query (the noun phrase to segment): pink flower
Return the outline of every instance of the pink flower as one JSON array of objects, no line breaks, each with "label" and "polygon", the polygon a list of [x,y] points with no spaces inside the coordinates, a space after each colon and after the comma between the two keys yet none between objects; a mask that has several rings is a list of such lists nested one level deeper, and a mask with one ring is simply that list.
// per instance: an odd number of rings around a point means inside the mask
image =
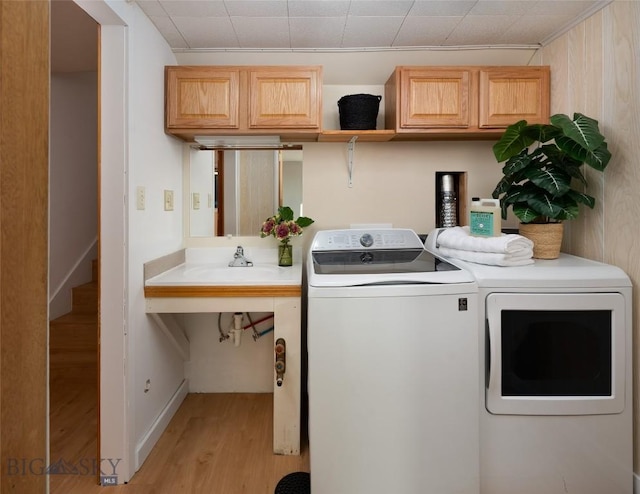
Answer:
[{"label": "pink flower", "polygon": [[261,236],[263,237],[271,235],[275,232],[273,232],[275,225],[275,221],[272,217],[263,223],[261,230]]},{"label": "pink flower", "polygon": [[290,221],[289,223],[289,227],[290,235],[292,236],[296,236],[301,234],[302,232],[302,228],[294,221]]},{"label": "pink flower", "polygon": [[283,240],[287,239],[290,235],[290,228],[288,223],[281,223],[275,226],[275,237],[279,240]]}]

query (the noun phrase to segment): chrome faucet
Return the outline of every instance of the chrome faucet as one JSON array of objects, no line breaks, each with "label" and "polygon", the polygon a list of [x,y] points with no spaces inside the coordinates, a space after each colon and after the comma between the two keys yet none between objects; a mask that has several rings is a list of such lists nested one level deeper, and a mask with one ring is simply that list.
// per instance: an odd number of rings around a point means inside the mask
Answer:
[{"label": "chrome faucet", "polygon": [[234,255],[234,259],[229,263],[229,267],[249,267],[253,266],[253,263],[245,258],[243,248],[242,246],[238,246]]}]

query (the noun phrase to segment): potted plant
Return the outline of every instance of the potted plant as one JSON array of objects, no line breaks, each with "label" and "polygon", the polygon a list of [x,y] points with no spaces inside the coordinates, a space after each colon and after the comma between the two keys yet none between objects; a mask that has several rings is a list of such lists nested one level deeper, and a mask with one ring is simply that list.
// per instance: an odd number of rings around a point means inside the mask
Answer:
[{"label": "potted plant", "polygon": [[261,238],[272,236],[280,242],[278,246],[278,266],[290,266],[293,264],[292,253],[292,247],[289,242],[292,237],[302,235],[303,229],[314,223],[312,219],[307,217],[301,216],[294,220],[294,212],[289,206],[280,206],[277,213],[264,221],[260,231]]},{"label": "potted plant", "polygon": [[[520,221],[520,233],[534,241],[534,258],[558,258],[562,237],[563,221],[576,218],[581,204],[594,208],[595,198],[573,187],[572,182],[585,187],[587,183],[582,171],[582,164],[603,172],[611,157],[604,136],[600,133],[597,121],[580,113],[574,113],[573,119],[563,114],[551,115],[550,124],[529,124],[523,120],[509,126],[500,139],[493,147],[494,154],[499,163],[506,161],[502,170],[503,175],[492,194],[493,198],[500,199],[502,218],[506,219],[509,206]],[[544,234],[538,232],[542,230],[552,229],[551,239],[545,240]],[[553,243],[554,247],[545,246],[547,241]]]}]

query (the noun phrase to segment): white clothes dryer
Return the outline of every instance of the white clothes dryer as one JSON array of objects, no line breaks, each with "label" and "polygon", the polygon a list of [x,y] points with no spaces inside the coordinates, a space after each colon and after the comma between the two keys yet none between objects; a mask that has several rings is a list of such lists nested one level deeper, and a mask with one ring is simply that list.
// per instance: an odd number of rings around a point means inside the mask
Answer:
[{"label": "white clothes dryer", "polygon": [[[481,492],[485,494],[563,494],[575,492],[580,494],[633,493],[632,438],[632,313],[631,282],[625,273],[616,267],[561,253],[556,260],[535,260],[534,264],[517,267],[500,267],[464,262],[457,263],[472,273],[479,286],[480,366],[479,370],[480,456]],[[427,238],[426,249],[438,254],[436,237],[439,230],[435,230]]]}]

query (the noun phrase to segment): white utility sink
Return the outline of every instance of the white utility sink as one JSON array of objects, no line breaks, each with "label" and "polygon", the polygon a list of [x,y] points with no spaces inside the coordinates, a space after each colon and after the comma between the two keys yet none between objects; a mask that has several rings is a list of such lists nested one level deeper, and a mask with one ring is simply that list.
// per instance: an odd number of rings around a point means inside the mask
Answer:
[{"label": "white utility sink", "polygon": [[301,276],[301,260],[288,267],[282,267],[277,265],[277,249],[270,249],[266,248],[245,250],[245,257],[252,262],[252,266],[230,267],[229,262],[233,260],[235,248],[213,248],[199,249],[195,248],[187,249],[185,262],[146,280],[145,286],[213,286],[236,285],[257,285],[261,286],[278,285],[293,285],[300,284]]},{"label": "white utility sink", "polygon": [[222,264],[206,264],[197,266],[186,267],[183,272],[183,276],[188,279],[200,281],[223,280],[249,282],[260,282],[271,279],[275,277],[280,277],[281,273],[278,271],[288,269],[286,268],[268,264],[258,265],[255,264],[250,267],[232,267]]}]

